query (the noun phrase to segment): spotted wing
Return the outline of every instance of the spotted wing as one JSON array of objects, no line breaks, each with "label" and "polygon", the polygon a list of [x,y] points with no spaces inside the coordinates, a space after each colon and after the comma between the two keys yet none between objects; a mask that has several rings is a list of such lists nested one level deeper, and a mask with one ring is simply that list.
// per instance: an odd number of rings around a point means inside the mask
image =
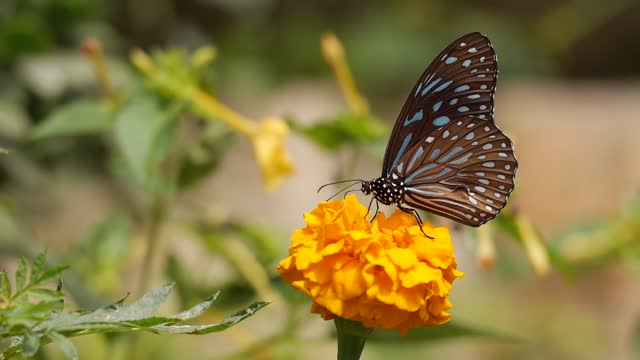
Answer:
[{"label": "spotted wing", "polygon": [[456,121],[460,118],[473,115],[488,122],[492,122],[493,108],[493,100],[498,70],[496,55],[488,38],[479,33],[470,33],[454,41],[438,55],[421,76],[409,95],[393,129],[385,154],[382,176],[387,177],[407,151],[425,139],[437,128]]},{"label": "spotted wing", "polygon": [[471,226],[478,226],[494,218],[505,205],[514,185],[517,163],[511,142],[493,122],[470,116],[466,116],[437,129],[424,139],[406,152],[392,172],[404,179],[405,191],[403,197],[404,203],[415,208],[425,210]]}]

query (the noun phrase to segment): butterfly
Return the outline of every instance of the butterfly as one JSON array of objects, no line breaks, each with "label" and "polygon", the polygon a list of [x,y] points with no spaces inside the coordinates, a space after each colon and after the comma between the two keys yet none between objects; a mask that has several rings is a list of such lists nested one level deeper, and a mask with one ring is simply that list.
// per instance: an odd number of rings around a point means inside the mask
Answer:
[{"label": "butterfly", "polygon": [[494,218],[505,205],[514,187],[517,165],[512,142],[496,125],[493,118],[494,96],[498,72],[496,55],[488,37],[476,32],[462,36],[453,42],[440,53],[423,73],[410,93],[397,119],[386,148],[381,176],[370,181],[357,180],[361,185],[361,191],[366,195],[373,194],[372,200],[388,205],[393,204],[405,212],[412,213],[421,224],[421,220],[417,210],[424,210],[469,226],[479,226]]}]

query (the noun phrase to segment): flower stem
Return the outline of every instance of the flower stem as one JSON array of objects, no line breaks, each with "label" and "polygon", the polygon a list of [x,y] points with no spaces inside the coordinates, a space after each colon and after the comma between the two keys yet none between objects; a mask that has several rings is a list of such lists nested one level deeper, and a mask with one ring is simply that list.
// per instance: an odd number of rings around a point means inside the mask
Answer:
[{"label": "flower stem", "polygon": [[358,360],[360,357],[364,348],[368,336],[372,331],[372,329],[365,328],[361,323],[338,317],[334,317],[334,322],[338,335],[338,351],[337,360]]},{"label": "flower stem", "polygon": [[100,42],[94,38],[89,38],[84,41],[83,50],[89,57],[92,62],[96,76],[103,92],[106,97],[111,100],[115,100],[115,94],[109,79],[108,71]]},{"label": "flower stem", "polygon": [[140,294],[144,293],[148,286],[153,272],[152,270],[155,257],[157,250],[158,241],[160,230],[165,218],[166,210],[166,204],[164,200],[158,199],[159,196],[156,197],[151,205],[149,213],[149,226],[146,241],[146,248],[142,268],[142,273],[140,278],[140,282],[138,287]]}]

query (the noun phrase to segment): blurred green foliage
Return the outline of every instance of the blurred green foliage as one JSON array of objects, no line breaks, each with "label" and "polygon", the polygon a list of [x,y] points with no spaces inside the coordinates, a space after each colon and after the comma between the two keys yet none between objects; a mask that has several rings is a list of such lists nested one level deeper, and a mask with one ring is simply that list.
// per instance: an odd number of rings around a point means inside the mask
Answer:
[{"label": "blurred green foliage", "polygon": [[[341,34],[358,84],[377,101],[370,101],[376,111],[415,81],[416,74],[447,41],[469,30],[489,33],[500,53],[501,78],[638,75],[636,7],[628,0],[618,0],[606,5],[588,0],[560,4],[498,1],[492,3],[429,1],[372,2],[364,6],[361,2],[239,1],[164,1],[6,0],[0,2],[0,259],[4,263],[17,262],[16,291],[11,291],[7,273],[3,271],[0,289],[0,349],[34,356],[42,343],[55,342],[71,358],[76,352],[67,338],[86,328],[73,313],[62,314],[63,294],[53,283],[65,267],[46,268],[39,248],[48,245],[52,262],[72,264],[64,276],[69,298],[82,307],[96,308],[131,288],[147,289],[131,280],[131,268],[151,273],[152,254],[140,255],[147,246],[165,266],[150,276],[174,281],[179,305],[192,304],[221,288],[219,305],[223,310],[249,305],[256,298],[271,296],[287,305],[283,328],[266,339],[257,339],[234,355],[246,358],[261,354],[267,344],[281,358],[296,358],[300,353],[300,333],[308,319],[308,300],[277,277],[274,265],[282,253],[281,240],[288,231],[257,224],[255,219],[233,217],[191,209],[183,219],[173,212],[180,196],[217,172],[236,142],[236,133],[224,124],[208,118],[192,100],[190,91],[197,88],[212,96],[224,90],[254,99],[294,77],[330,77],[319,50],[319,35],[330,28]],[[620,262],[640,274],[640,200],[636,199],[616,216],[590,221],[548,241],[544,248],[554,270],[574,282],[583,271]],[[296,118],[287,122],[295,134],[337,158],[347,151],[355,162],[363,150],[381,158],[391,125],[374,115],[344,111],[306,125]],[[116,207],[102,212],[95,222],[63,245],[32,242],[33,225],[41,214],[64,211],[68,202],[86,196],[74,188],[74,178],[88,177]],[[502,252],[497,258],[495,272],[513,280],[532,276],[520,255],[529,251],[517,210],[506,210],[490,225]],[[418,330],[403,338],[384,332],[376,333],[373,343],[405,345],[470,337],[512,342],[520,337],[456,322],[441,328]],[[97,322],[93,332],[139,329],[155,332],[206,331],[196,327],[176,328],[188,316],[156,317],[154,309],[116,323]],[[159,233],[176,225],[206,260],[190,261],[159,246]],[[109,84],[100,83],[83,42],[89,36],[101,39]],[[130,65],[127,52],[135,47],[147,49],[158,76],[151,77]],[[249,258],[261,270],[247,277],[245,264],[233,259],[227,244],[245,244]],[[201,278],[202,266],[210,262],[223,263],[217,279]],[[138,306],[120,302],[96,311],[105,316]],[[168,299],[169,286],[147,293],[157,305]],[[209,298],[188,315],[199,316],[215,299]],[[502,239],[515,242],[517,252],[504,251]],[[64,181],[72,183],[61,196],[57,187]],[[20,254],[33,258],[30,278],[27,274],[28,263]],[[60,319],[55,327],[41,327],[53,317]],[[240,314],[246,315],[264,305],[260,302]],[[109,337],[110,346],[124,341],[118,337]],[[268,294],[257,278],[266,278]],[[640,332],[636,330],[634,346],[639,347]],[[615,35],[616,41],[600,41],[604,37]],[[533,237],[542,238],[536,228]]]},{"label": "blurred green foliage", "polygon": [[[34,357],[41,345],[52,342],[59,346],[68,359],[79,359],[78,352],[68,337],[99,333],[134,331],[145,331],[153,333],[183,334],[202,335],[225,330],[250,316],[268,304],[264,302],[257,302],[227,318],[219,324],[193,325],[186,325],[182,323],[200,316],[213,304],[217,297],[218,292],[190,309],[168,317],[153,315],[167,299],[174,285],[167,285],[150,291],[135,303],[127,305],[124,298],[113,304],[94,311],[77,311],[63,314],[64,297],[62,290],[61,274],[68,266],[46,267],[46,253],[41,253],[34,260],[30,267],[24,257],[19,257],[15,278],[13,292],[6,272],[0,272],[0,355],[4,360],[20,354],[26,357]],[[57,278],[58,285],[55,290],[47,287]]]}]

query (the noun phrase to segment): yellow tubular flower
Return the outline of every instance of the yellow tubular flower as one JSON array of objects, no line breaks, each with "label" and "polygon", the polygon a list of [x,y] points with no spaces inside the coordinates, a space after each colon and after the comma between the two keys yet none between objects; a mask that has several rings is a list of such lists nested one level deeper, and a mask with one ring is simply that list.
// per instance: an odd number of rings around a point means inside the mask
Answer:
[{"label": "yellow tubular flower", "polygon": [[448,297],[453,281],[464,274],[458,270],[448,229],[444,227],[433,228],[429,223],[423,224],[423,229],[432,239],[425,237],[412,215],[398,210],[388,218],[382,213],[371,223],[365,218],[368,210],[352,194],[343,201],[322,202],[311,213],[305,214],[306,228],[297,230],[292,234],[289,256],[278,265],[278,271],[285,280],[313,300],[312,312],[320,314],[327,321],[335,316],[360,322],[367,328],[392,328],[403,334],[410,328],[439,325],[449,320],[451,316],[447,311],[451,306]]},{"label": "yellow tubular flower", "polygon": [[330,65],[335,75],[342,92],[351,110],[355,113],[361,115],[368,113],[368,104],[357,88],[350,69],[346,61],[346,58],[342,44],[338,38],[332,33],[324,33],[321,39],[322,52],[326,62]]},{"label": "yellow tubular flower", "polygon": [[[221,120],[238,133],[251,139],[256,157],[257,162],[261,169],[264,187],[268,190],[275,190],[295,169],[294,165],[285,148],[285,141],[290,129],[284,120],[274,117],[268,117],[257,123],[246,118],[237,113],[209,94],[195,85],[183,84],[157,67],[152,58],[140,50],[134,50],[131,55],[131,61],[152,83],[174,98],[185,100],[190,102],[198,114],[208,121],[216,121]],[[193,66],[202,66],[212,60],[215,55],[214,48],[205,48],[198,49],[191,60]]]},{"label": "yellow tubular flower", "polygon": [[288,133],[289,129],[285,121],[276,117],[267,117],[258,123],[256,131],[252,133],[251,138],[253,143],[256,159],[261,168],[265,187],[269,190],[274,190],[294,171],[294,167],[293,163],[285,149],[285,140]]}]

